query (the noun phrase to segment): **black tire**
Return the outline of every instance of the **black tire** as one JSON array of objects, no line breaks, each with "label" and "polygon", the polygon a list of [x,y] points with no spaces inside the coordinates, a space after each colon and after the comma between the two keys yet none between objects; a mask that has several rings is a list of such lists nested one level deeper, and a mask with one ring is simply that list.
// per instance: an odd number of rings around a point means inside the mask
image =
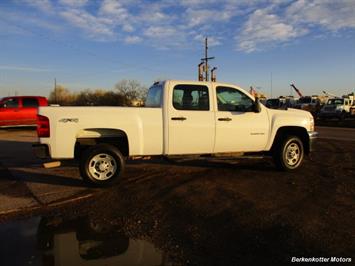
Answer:
[{"label": "black tire", "polygon": [[304,147],[303,143],[299,137],[295,136],[287,136],[282,138],[280,142],[276,147],[273,153],[273,157],[276,167],[281,170],[286,171],[291,171],[296,169],[300,167],[303,161],[304,155]]},{"label": "black tire", "polygon": [[84,151],[80,159],[80,173],[83,179],[84,180],[96,186],[106,186],[111,185],[118,182],[120,177],[124,171],[125,167],[125,160],[119,149],[112,145],[106,144],[100,144],[90,147]]},{"label": "black tire", "polygon": [[342,112],[339,117],[340,122],[341,121],[344,121],[346,117],[346,113],[344,112]]}]

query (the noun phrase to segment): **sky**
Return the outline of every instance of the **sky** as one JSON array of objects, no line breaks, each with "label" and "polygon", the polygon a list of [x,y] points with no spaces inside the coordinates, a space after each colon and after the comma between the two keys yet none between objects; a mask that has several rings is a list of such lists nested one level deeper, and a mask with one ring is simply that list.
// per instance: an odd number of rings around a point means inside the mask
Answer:
[{"label": "sky", "polygon": [[321,94],[323,90],[340,96],[355,91],[355,0],[167,0],[154,1],[138,0],[0,0],[0,97],[12,95],[39,95],[48,96],[54,85],[54,79],[61,85],[73,91],[98,88],[112,90],[117,82],[123,79],[134,79],[149,87],[155,80],[172,79],[197,80],[197,66],[204,55],[204,38],[209,37],[209,56],[216,56],[209,65],[217,67],[217,80],[238,85],[248,90],[251,85],[268,96],[296,95],[289,85],[293,81],[304,95]]}]

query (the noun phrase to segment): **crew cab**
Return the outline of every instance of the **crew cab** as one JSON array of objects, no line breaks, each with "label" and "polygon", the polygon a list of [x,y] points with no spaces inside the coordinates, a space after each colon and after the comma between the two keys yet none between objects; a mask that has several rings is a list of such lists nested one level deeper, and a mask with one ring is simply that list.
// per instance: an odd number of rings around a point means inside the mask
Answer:
[{"label": "crew cab", "polygon": [[39,143],[33,146],[40,156],[48,155],[55,159],[71,159],[76,158],[80,161],[79,166],[83,179],[98,185],[106,185],[116,182],[124,169],[126,159],[139,156],[206,155],[238,153],[257,153],[273,156],[277,167],[284,170],[294,170],[300,167],[305,155],[311,151],[312,142],[316,137],[313,116],[307,111],[293,109],[283,110],[272,110],[259,103],[258,99],[236,85],[213,82],[168,80],[155,83],[149,90],[145,106],[141,108],[131,107],[39,107],[38,129]]},{"label": "crew cab", "polygon": [[0,127],[26,126],[36,126],[37,116],[37,110],[39,106],[48,106],[47,100],[45,97],[37,96],[13,96],[11,97],[7,97],[0,99]]}]

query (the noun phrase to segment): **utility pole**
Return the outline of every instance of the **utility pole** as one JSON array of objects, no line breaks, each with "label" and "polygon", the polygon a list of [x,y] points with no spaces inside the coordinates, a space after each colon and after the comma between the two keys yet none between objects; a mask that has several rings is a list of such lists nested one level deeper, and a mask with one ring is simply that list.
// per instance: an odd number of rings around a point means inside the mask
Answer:
[{"label": "utility pole", "polygon": [[56,78],[54,78],[54,92],[55,100],[55,104],[57,104],[57,91]]},{"label": "utility pole", "polygon": [[272,99],[273,87],[273,82],[272,71],[271,73],[271,77],[270,84],[271,82],[270,86],[271,85],[270,87],[271,93],[271,97]]},{"label": "utility pole", "polygon": [[216,57],[208,57],[208,39],[206,36],[205,41],[205,57],[200,59],[202,60],[200,61],[204,62],[205,66],[205,81],[209,81],[208,70],[208,60],[214,59]]}]

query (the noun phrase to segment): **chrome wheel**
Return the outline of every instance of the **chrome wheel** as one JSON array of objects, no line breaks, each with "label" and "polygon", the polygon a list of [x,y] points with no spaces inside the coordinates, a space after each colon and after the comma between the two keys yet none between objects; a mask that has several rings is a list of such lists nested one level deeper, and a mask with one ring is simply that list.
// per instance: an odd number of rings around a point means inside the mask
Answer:
[{"label": "chrome wheel", "polygon": [[113,175],[114,176],[117,170],[117,164],[114,158],[114,157],[109,154],[104,153],[100,153],[91,158],[89,162],[88,167],[89,172],[93,178],[94,178],[101,181],[110,179]]},{"label": "chrome wheel", "polygon": [[300,146],[296,143],[295,142],[291,142],[286,148],[285,157],[286,155],[286,161],[289,166],[294,166],[298,164],[300,160],[301,156],[301,150]]},{"label": "chrome wheel", "polygon": [[281,139],[276,139],[277,143],[273,151],[273,158],[276,165],[280,170],[287,171],[291,171],[299,168],[302,163],[304,156],[304,145],[301,139],[297,136],[285,136]]}]

